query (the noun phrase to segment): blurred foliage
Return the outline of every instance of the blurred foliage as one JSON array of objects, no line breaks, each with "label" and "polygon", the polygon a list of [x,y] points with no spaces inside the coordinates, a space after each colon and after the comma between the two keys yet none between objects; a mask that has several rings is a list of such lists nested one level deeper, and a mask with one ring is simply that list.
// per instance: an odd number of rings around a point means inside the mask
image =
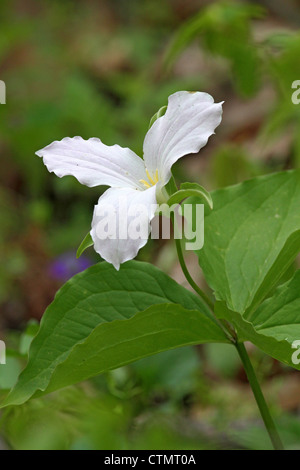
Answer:
[{"label": "blurred foliage", "polygon": [[293,83],[300,75],[300,66],[298,58],[300,51],[300,33],[294,33],[292,34],[275,34],[268,38],[267,44],[271,50],[275,51],[275,55],[268,55],[268,64],[270,68],[270,74],[273,78],[277,93],[278,99],[266,124],[264,131],[268,136],[272,137],[279,134],[281,135],[285,133],[290,129],[292,133],[293,145],[293,163],[295,167],[299,167],[300,163],[300,142],[298,129],[300,125],[300,108],[291,101],[291,88]]},{"label": "blurred foliage", "polygon": [[[74,263],[65,262],[63,275],[70,277],[73,273],[77,247],[90,228],[93,207],[103,188],[86,189],[71,177],[59,179],[49,174],[35,152],[51,142],[67,136],[98,137],[105,143],[127,146],[141,155],[144,136],[148,129],[150,117],[166,104],[169,94],[182,89],[207,91],[220,101],[225,99],[223,124],[200,157],[188,157],[174,166],[174,175],[178,183],[191,180],[210,188],[233,184],[258,174],[300,166],[300,107],[291,102],[292,82],[300,78],[300,35],[295,26],[259,4],[246,1],[150,0],[146,2],[117,0],[64,1],[2,0],[0,7],[0,78],[7,84],[7,105],[0,105],[0,151],[2,165],[0,179],[0,335],[7,343],[7,366],[0,366],[0,395],[5,393],[15,382],[26,361],[29,346],[44,310],[63,281],[53,274],[53,264],[74,257]],[[55,394],[3,412],[0,417],[0,448],[27,449],[143,449],[268,448],[269,444],[260,422],[254,401],[234,352],[226,346],[207,345],[200,348],[186,348],[161,354]],[[287,447],[299,449],[299,383],[292,372],[256,350],[251,350],[251,357],[268,392]],[[140,259],[157,263],[181,282],[172,244],[156,240],[148,243],[139,254]],[[90,262],[97,262],[100,258],[90,248],[87,252]],[[271,1],[286,8],[288,0]],[[286,383],[285,395],[280,397],[279,391]]]},{"label": "blurred foliage", "polygon": [[178,32],[168,56],[168,62],[171,63],[181,50],[197,37],[201,37],[201,45],[207,52],[213,56],[219,56],[228,60],[232,71],[232,77],[236,85],[237,91],[246,96],[250,96],[257,90],[259,77],[258,68],[258,55],[256,45],[251,34],[251,19],[260,18],[264,15],[264,10],[257,5],[238,2],[226,1],[224,2],[214,3],[188,21]]},{"label": "blurred foliage", "polygon": [[263,168],[249,160],[246,153],[245,153],[236,145],[230,145],[226,144],[215,152],[211,161],[211,178],[214,182],[214,187],[219,188],[231,185],[237,183],[246,179],[250,176],[254,176],[263,173]]},{"label": "blurred foliage", "polygon": [[235,1],[231,0],[216,2],[203,9],[180,27],[166,55],[166,64],[170,68],[183,49],[196,39],[200,40],[201,47],[209,57],[223,58],[230,68],[223,75],[223,80],[231,79],[237,92],[242,97],[249,98],[258,93],[266,83],[276,92],[277,98],[270,108],[266,121],[261,127],[261,134],[266,138],[277,138],[291,129],[293,142],[292,154],[291,158],[294,166],[299,167],[300,152],[299,125],[300,108],[292,102],[292,84],[300,75],[300,65],[298,60],[300,49],[300,33],[291,29],[283,28],[265,35],[261,39],[257,39],[253,33],[253,20],[262,21],[268,12],[258,5]]}]

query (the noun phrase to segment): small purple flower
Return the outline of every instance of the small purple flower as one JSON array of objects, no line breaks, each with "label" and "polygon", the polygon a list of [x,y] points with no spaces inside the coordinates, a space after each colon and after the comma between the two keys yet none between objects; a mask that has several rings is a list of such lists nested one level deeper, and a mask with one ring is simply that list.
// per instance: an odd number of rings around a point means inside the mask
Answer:
[{"label": "small purple flower", "polygon": [[76,274],[84,270],[93,264],[91,260],[85,256],[81,256],[78,260],[75,252],[66,252],[58,257],[50,264],[49,269],[50,275],[54,278],[61,281],[65,281],[67,280]]}]

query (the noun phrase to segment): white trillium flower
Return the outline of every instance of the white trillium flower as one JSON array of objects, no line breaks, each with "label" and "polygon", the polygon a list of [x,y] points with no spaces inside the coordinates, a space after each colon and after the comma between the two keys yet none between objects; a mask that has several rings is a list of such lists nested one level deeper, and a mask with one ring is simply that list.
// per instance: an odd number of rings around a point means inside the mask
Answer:
[{"label": "white trillium flower", "polygon": [[[180,91],[169,97],[166,113],[155,121],[145,136],[143,147],[144,156],[143,160],[128,148],[123,148],[117,145],[107,146],[97,138],[84,139],[80,137],[66,138],[55,142],[35,153],[42,158],[48,170],[60,177],[72,175],[81,183],[90,187],[105,185],[111,186],[99,199],[94,211],[91,233],[95,250],[108,262],[113,264],[117,270],[123,262],[134,258],[147,241],[150,231],[150,223],[154,216],[157,205],[161,202],[162,190],[171,178],[171,167],[181,157],[191,153],[196,153],[205,146],[209,138],[221,121],[222,113],[222,103],[216,103],[208,93]],[[104,239],[97,234],[97,227],[104,213],[108,212],[107,217],[114,217],[118,225],[117,230],[121,229],[126,234],[135,214],[136,207],[147,207],[147,217],[142,217],[143,230],[140,237],[134,239],[125,236]]]}]

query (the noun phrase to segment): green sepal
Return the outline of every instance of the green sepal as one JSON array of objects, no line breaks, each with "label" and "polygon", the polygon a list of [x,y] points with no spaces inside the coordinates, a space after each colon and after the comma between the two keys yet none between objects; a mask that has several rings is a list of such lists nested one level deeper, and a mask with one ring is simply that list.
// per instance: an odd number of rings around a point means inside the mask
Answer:
[{"label": "green sepal", "polygon": [[93,243],[94,243],[90,234],[90,231],[85,237],[78,248],[76,254],[76,258],[79,258],[85,250],[89,247],[93,245]]},{"label": "green sepal", "polygon": [[189,197],[197,197],[205,200],[211,209],[213,209],[213,202],[210,193],[203,187],[196,183],[182,183],[179,190],[176,192],[168,199],[167,203],[170,207],[174,204],[179,203],[183,200]]},{"label": "green sepal", "polygon": [[154,114],[150,121],[149,125],[149,129],[150,129],[154,122],[159,118],[165,114],[167,107],[166,105],[162,107],[158,110],[158,112]]}]

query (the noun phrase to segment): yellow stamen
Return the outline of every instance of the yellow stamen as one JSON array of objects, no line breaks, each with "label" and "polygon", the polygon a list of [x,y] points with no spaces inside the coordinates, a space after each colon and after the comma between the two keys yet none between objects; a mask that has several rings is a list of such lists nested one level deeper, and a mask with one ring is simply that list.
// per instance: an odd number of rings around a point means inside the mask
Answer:
[{"label": "yellow stamen", "polygon": [[145,168],[146,174],[147,176],[149,181],[143,180],[145,179],[139,180],[146,188],[150,188],[151,186],[155,186],[159,179],[158,173],[158,169],[157,168],[154,176],[151,176],[148,170],[146,169]]},{"label": "yellow stamen", "polygon": [[146,173],[149,180],[151,184],[151,185],[155,185],[155,183],[151,176],[150,175],[149,171],[146,169]]},{"label": "yellow stamen", "polygon": [[148,188],[150,188],[151,187],[149,183],[146,181],[142,179],[138,181],[140,182],[146,186]]}]

